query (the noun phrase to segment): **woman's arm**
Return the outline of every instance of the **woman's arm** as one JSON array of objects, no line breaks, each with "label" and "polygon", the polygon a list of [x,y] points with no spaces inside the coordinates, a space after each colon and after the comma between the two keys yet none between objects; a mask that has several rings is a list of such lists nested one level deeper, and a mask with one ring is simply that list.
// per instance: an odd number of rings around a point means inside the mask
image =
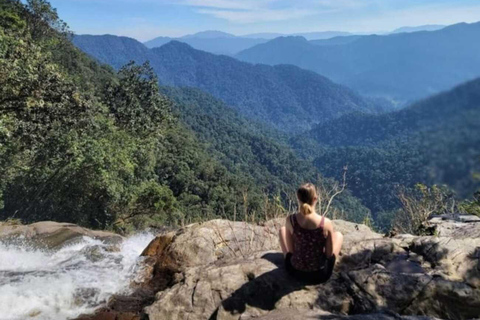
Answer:
[{"label": "woman's arm", "polygon": [[333,223],[328,219],[326,219],[324,225],[324,231],[326,238],[325,253],[328,258],[330,258],[333,254],[333,242],[334,230]]},{"label": "woman's arm", "polygon": [[282,245],[282,251],[284,248],[284,252],[288,252],[293,253],[294,251],[294,247],[293,238],[292,233],[293,235],[293,227],[291,224],[290,216],[289,215],[286,219],[285,224],[285,230],[283,236],[280,237],[283,238]]}]

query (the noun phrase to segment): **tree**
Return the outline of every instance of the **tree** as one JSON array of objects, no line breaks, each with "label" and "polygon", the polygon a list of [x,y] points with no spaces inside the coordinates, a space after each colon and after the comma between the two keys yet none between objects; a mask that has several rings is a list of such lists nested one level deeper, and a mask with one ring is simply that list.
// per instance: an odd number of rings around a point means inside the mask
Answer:
[{"label": "tree", "polygon": [[417,234],[421,234],[430,232],[428,221],[432,214],[448,214],[455,213],[457,206],[453,193],[445,187],[435,185],[431,187],[421,184],[417,184],[413,190],[409,190],[402,187],[398,193],[398,197],[403,207],[397,211],[395,218],[394,227],[403,233]]}]

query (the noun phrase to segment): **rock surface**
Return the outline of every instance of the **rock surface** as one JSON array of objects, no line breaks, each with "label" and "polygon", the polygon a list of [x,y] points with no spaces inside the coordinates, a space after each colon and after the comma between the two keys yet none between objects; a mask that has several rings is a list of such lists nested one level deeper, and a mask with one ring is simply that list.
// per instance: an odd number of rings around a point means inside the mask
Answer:
[{"label": "rock surface", "polygon": [[79,237],[86,236],[104,241],[113,244],[119,243],[122,239],[120,235],[113,233],[102,231],[96,231],[84,228],[74,224],[66,223],[61,223],[50,221],[44,221],[26,225],[15,225],[3,223],[0,223],[0,238],[4,241],[16,241],[20,240],[25,241],[31,241],[37,245],[43,245],[49,248],[55,248],[70,243]]},{"label": "rock surface", "polygon": [[[344,246],[332,277],[328,282],[318,285],[307,285],[289,277],[283,266],[283,256],[279,251],[277,235],[283,219],[269,221],[263,225],[217,220],[189,226],[157,237],[144,251],[148,267],[140,288],[154,288],[149,292],[156,292],[155,296],[145,295],[141,310],[137,309],[136,318],[156,320],[171,319],[319,319],[391,320],[396,319],[474,319],[480,316],[480,239],[478,235],[480,223],[454,222],[454,227],[448,226],[449,233],[442,233],[438,236],[420,237],[408,235],[399,235],[388,239],[365,226],[343,221],[334,221],[335,227],[345,235]],[[90,319],[119,319],[129,311],[113,313],[111,318],[99,317]],[[462,236],[453,237],[460,229]]]}]

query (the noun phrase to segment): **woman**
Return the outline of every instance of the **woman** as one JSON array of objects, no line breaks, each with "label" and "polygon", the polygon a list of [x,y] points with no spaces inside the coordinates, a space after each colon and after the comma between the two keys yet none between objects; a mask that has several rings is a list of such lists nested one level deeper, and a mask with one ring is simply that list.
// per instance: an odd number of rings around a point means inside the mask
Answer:
[{"label": "woman", "polygon": [[285,259],[285,264],[287,272],[297,279],[313,283],[321,283],[327,281],[331,276],[336,259],[340,252],[343,241],[343,235],[339,232],[335,232],[331,221],[315,212],[315,207],[318,199],[314,184],[308,183],[301,186],[297,191],[297,196],[299,204],[299,213],[294,214],[287,217],[285,226],[281,228],[279,233],[280,243]]}]

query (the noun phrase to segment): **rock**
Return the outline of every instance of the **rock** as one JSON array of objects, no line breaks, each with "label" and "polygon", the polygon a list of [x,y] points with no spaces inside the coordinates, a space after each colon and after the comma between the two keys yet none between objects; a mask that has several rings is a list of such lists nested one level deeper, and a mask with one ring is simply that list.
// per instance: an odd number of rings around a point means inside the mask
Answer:
[{"label": "rock", "polygon": [[205,267],[195,267],[186,271],[184,280],[171,288],[157,294],[156,303],[146,308],[146,312],[151,320],[166,319],[208,319],[215,313],[217,319],[238,319],[250,316],[258,316],[276,308],[286,309],[293,306],[308,308],[315,305],[320,301],[322,306],[326,309],[346,313],[353,302],[347,292],[347,288],[340,278],[323,286],[322,293],[317,292],[318,286],[309,286],[289,278],[282,266],[284,257],[278,253],[271,252],[262,254],[257,254],[247,259],[234,260],[225,265],[212,265]]},{"label": "rock", "polygon": [[0,240],[5,241],[16,241],[20,240],[25,241],[30,241],[36,245],[43,245],[49,248],[54,248],[59,247],[78,239],[83,236],[86,236],[104,241],[113,245],[117,244],[122,241],[123,238],[118,234],[102,231],[96,231],[87,229],[74,224],[66,223],[61,223],[49,221],[39,222],[28,225],[16,225],[0,224]]},{"label": "rock", "polygon": [[[221,220],[215,220],[200,224],[195,224],[157,237],[144,251],[149,276],[138,286],[150,293],[139,298],[134,314],[151,320],[170,319],[216,319],[220,320],[261,319],[317,319],[394,320],[472,319],[479,316],[480,304],[479,268],[480,250],[480,239],[471,233],[466,237],[396,235],[392,237],[384,237],[363,225],[342,221],[334,221],[335,228],[344,234],[344,246],[331,279],[324,284],[309,285],[290,278],[283,267],[284,259],[278,244],[278,230],[285,220],[277,219],[259,225]],[[120,303],[128,308],[119,309],[118,317],[131,311],[126,303]],[[469,222],[454,222],[461,224],[455,228],[461,231]],[[114,304],[109,304],[110,312],[115,309]]]},{"label": "rock", "polygon": [[163,268],[168,268],[174,270],[184,270],[190,267],[204,265],[208,265],[220,260],[226,260],[229,258],[242,257],[247,258],[252,252],[261,251],[265,251],[279,248],[278,239],[278,230],[273,223],[263,226],[254,225],[241,222],[233,222],[225,220],[214,220],[201,224],[195,224],[185,228],[159,236],[144,250],[144,255],[149,256],[155,256]]},{"label": "rock", "polygon": [[433,266],[433,273],[453,281],[462,281],[473,287],[480,288],[480,270],[479,266],[480,254],[480,238],[469,239],[463,238],[458,239],[449,237],[419,237],[411,244],[411,250],[421,256]]},{"label": "rock", "polygon": [[287,311],[283,310],[277,310],[270,312],[264,316],[257,318],[259,320],[293,320],[300,319],[333,320],[438,320],[440,319],[422,316],[402,316],[392,313],[382,313],[360,314],[347,316],[329,313],[321,310],[292,309]]}]

